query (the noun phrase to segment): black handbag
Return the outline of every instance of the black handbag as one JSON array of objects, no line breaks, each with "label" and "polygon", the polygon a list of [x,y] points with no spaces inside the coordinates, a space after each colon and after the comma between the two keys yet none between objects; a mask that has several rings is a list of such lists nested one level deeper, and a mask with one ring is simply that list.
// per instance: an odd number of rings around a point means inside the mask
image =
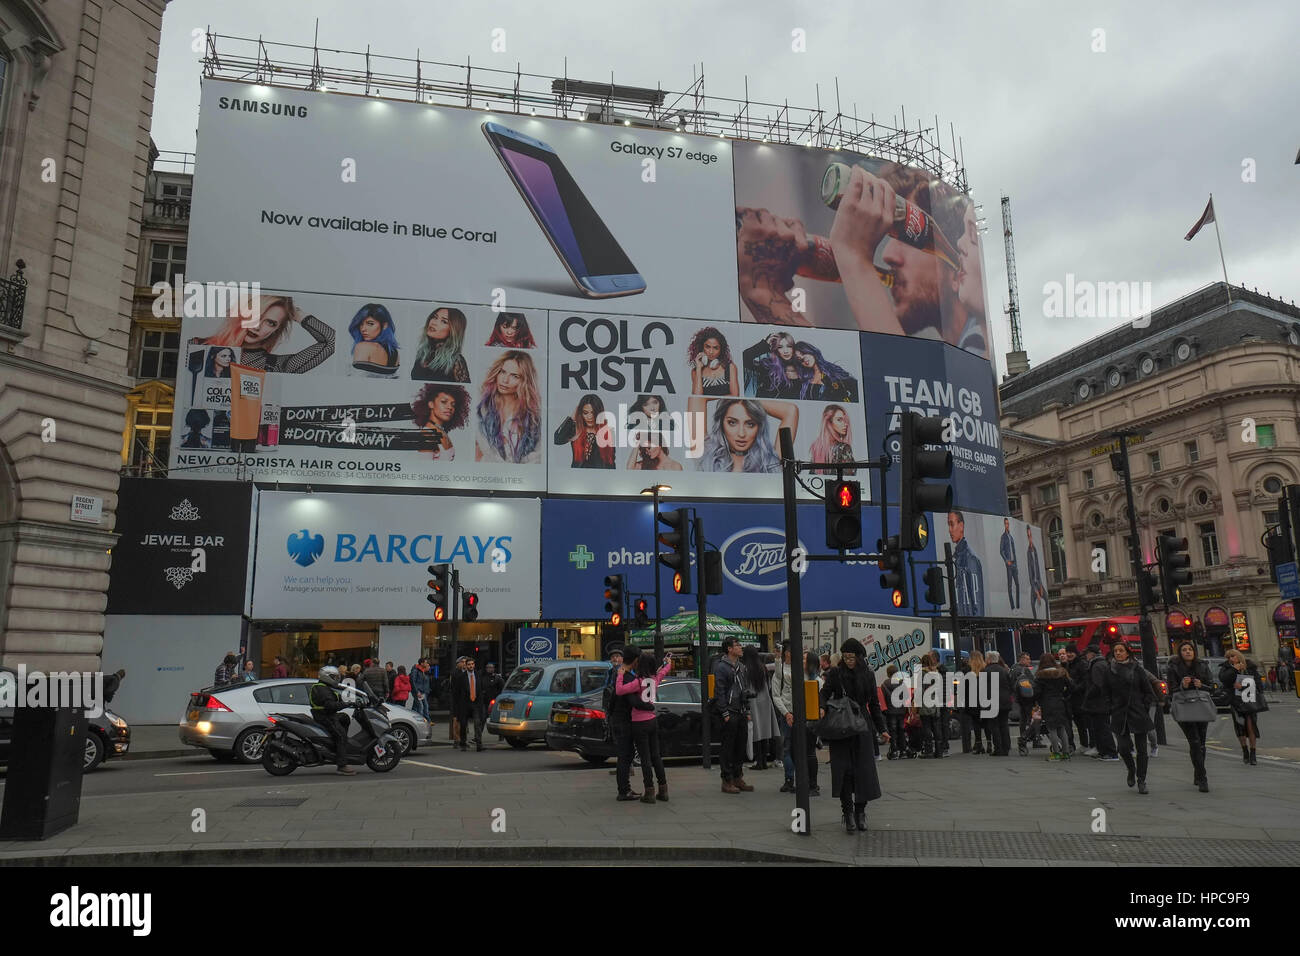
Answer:
[{"label": "black handbag", "polygon": [[829,698],[824,706],[825,714],[818,722],[818,735],[825,740],[841,740],[865,733],[869,730],[869,725],[856,701],[846,696]]}]

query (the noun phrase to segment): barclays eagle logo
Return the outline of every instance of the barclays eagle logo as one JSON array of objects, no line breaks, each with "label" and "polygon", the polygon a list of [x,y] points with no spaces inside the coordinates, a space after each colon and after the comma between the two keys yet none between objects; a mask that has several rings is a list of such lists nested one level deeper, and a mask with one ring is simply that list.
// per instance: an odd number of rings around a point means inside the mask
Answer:
[{"label": "barclays eagle logo", "polygon": [[324,537],[320,534],[312,535],[304,528],[297,534],[291,534],[287,540],[287,550],[290,557],[300,566],[307,567],[314,563],[323,553],[325,544]]}]

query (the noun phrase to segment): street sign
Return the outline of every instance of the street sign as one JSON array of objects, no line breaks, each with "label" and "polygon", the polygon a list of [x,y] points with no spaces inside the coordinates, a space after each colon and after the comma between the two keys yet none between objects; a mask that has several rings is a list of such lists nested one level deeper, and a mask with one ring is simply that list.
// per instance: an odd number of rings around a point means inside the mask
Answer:
[{"label": "street sign", "polygon": [[1296,562],[1286,562],[1277,564],[1277,576],[1279,588],[1283,597],[1294,599],[1300,597],[1300,570]]}]

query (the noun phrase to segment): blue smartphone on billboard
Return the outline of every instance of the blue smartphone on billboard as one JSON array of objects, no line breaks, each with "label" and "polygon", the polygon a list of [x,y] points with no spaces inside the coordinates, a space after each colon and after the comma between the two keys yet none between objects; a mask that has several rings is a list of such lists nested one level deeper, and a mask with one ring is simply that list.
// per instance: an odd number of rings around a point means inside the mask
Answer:
[{"label": "blue smartphone on billboard", "polygon": [[604,298],[637,294],[645,291],[646,283],[561,161],[554,149],[545,143],[493,122],[482,124],[484,134],[578,289],[585,297]]}]

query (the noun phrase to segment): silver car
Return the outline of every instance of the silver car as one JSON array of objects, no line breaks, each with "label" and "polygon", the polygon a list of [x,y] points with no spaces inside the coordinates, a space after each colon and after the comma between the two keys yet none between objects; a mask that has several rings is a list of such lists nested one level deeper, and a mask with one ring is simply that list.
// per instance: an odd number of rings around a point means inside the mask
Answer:
[{"label": "silver car", "polygon": [[[278,713],[299,714],[310,717],[309,690],[317,681],[301,678],[285,678],[241,683],[211,688],[191,694],[184,715],[178,725],[180,740],[187,745],[207,749],[217,761],[259,762],[270,715]],[[415,750],[420,743],[428,744],[432,738],[432,724],[421,715],[400,705],[388,704],[386,709],[393,733],[403,741],[403,756]]]}]

